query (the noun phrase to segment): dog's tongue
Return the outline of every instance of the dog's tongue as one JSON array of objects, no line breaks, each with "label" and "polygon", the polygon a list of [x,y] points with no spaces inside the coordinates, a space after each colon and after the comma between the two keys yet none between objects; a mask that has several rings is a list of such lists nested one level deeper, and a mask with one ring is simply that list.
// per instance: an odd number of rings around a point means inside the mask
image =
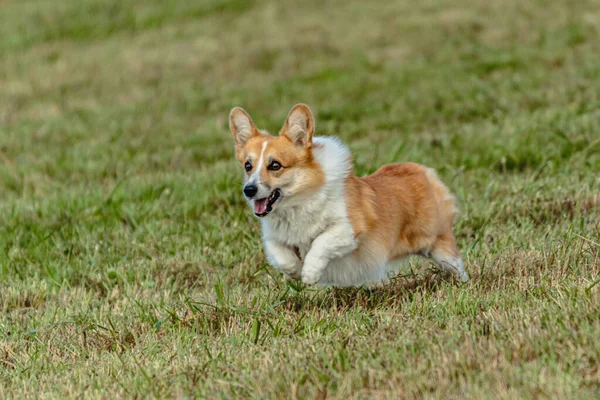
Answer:
[{"label": "dog's tongue", "polygon": [[263,199],[255,200],[254,203],[254,210],[255,214],[260,215],[265,213],[267,208],[268,197]]}]

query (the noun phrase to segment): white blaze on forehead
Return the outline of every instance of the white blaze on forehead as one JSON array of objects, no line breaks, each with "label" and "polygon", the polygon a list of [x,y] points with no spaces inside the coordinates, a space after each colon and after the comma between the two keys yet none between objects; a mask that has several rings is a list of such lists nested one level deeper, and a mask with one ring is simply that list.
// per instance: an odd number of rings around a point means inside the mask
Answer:
[{"label": "white blaze on forehead", "polygon": [[263,143],[261,152],[257,166],[255,172],[251,175],[250,180],[257,182],[259,181],[260,173],[260,171],[262,167],[264,159],[264,154],[269,140],[265,140]]},{"label": "white blaze on forehead", "polygon": [[261,154],[259,160],[259,162],[257,168],[257,172],[261,169],[264,159],[264,153],[266,149],[268,142],[269,141],[265,140],[262,146]]}]

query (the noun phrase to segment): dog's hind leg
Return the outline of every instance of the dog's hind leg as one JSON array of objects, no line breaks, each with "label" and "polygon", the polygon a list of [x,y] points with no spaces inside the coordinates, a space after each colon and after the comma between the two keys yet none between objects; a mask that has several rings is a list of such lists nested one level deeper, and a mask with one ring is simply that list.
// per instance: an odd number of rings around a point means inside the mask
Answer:
[{"label": "dog's hind leg", "polygon": [[450,236],[450,237],[439,237],[432,247],[428,255],[442,270],[447,271],[453,274],[462,282],[466,282],[469,280],[469,276],[464,267],[462,259],[456,245],[454,237]]}]

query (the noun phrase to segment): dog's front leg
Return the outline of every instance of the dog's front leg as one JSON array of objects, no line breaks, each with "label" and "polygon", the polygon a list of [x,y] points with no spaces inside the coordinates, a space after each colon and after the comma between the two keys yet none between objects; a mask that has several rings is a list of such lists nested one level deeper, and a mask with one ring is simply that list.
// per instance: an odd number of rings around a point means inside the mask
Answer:
[{"label": "dog's front leg", "polygon": [[334,225],[316,237],[312,243],[311,247],[305,258],[301,273],[303,283],[308,284],[316,284],[321,278],[326,267],[332,259],[340,258],[350,253],[357,248],[357,241],[354,235],[352,226],[348,223],[343,223]]},{"label": "dog's front leg", "polygon": [[302,263],[292,248],[284,244],[272,239],[264,239],[264,248],[267,259],[272,266],[281,271],[289,277],[293,279],[299,279],[302,266]]}]

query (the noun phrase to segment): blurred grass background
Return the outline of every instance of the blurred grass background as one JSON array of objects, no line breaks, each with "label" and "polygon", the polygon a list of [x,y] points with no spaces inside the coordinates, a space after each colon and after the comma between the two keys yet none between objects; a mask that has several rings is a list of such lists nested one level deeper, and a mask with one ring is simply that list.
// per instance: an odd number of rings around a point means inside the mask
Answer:
[{"label": "blurred grass background", "polygon": [[[600,5],[595,1],[488,1],[474,0],[408,2],[203,0],[197,1],[1,0],[0,11],[0,397],[110,397],[489,398],[595,398],[600,390],[599,246],[600,238]],[[316,290],[289,283],[265,264],[258,225],[244,204],[226,116],[233,105],[248,109],[258,126],[277,133],[290,107],[299,101],[311,105],[320,135],[339,135],[353,150],[357,174],[365,174],[390,161],[415,161],[434,167],[461,200],[462,215],[456,230],[473,283],[459,288],[442,279],[425,263],[415,260],[385,289]]]}]

